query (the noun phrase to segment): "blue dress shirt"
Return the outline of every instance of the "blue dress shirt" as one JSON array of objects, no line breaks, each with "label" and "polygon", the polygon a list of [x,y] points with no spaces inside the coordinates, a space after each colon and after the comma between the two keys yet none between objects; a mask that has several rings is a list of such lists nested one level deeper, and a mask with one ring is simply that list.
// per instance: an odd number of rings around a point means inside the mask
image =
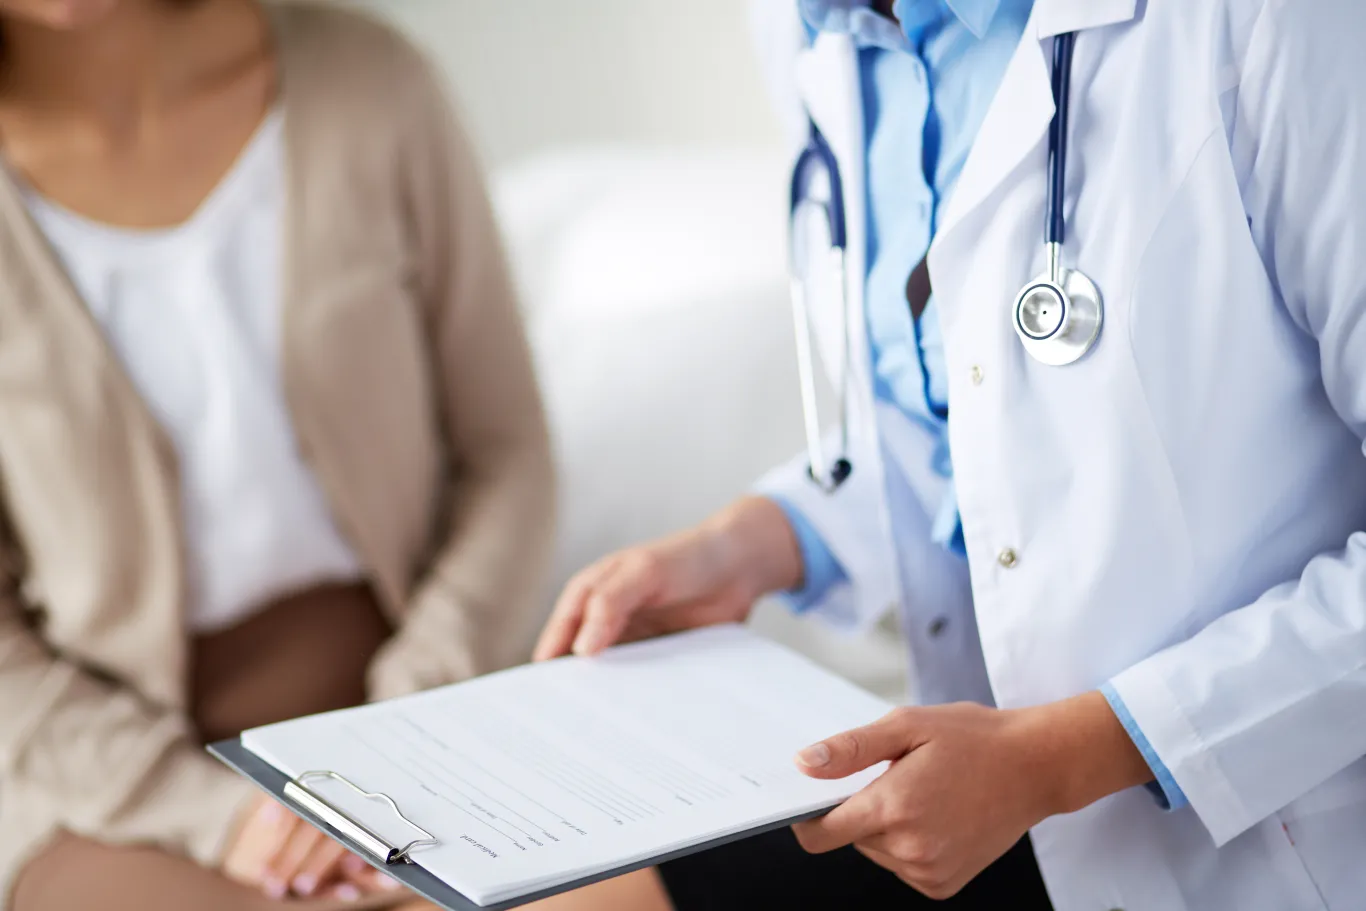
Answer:
[{"label": "blue dress shirt", "polygon": [[[936,304],[932,294],[918,321],[913,319],[906,298],[906,280],[927,251],[940,217],[957,182],[984,117],[1019,42],[1032,6],[1032,0],[895,0],[896,23],[872,10],[867,0],[797,0],[809,32],[834,31],[849,33],[856,42],[864,117],[867,184],[867,264],[865,309],[876,396],[926,428],[936,438],[933,469],[947,480],[943,501],[935,508],[931,533],[934,540],[960,555],[965,554],[948,441],[948,385]],[[786,596],[793,609],[804,610],[845,577],[844,570],[802,512],[780,500],[798,538],[804,565],[804,587]],[[1172,808],[1186,804],[1185,797],[1112,687],[1101,690],[1155,773],[1158,798]]]}]

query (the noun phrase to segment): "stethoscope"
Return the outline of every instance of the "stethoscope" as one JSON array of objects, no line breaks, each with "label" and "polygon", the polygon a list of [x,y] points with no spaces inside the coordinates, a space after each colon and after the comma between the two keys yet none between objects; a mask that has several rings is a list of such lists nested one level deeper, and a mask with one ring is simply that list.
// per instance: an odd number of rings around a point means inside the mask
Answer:
[{"label": "stethoscope", "polygon": [[[794,166],[790,192],[791,289],[800,382],[810,476],[822,489],[833,493],[850,475],[848,419],[848,371],[850,332],[847,286],[845,211],[837,160],[826,139],[809,116],[809,138]],[[1070,96],[1070,73],[1076,32],[1060,34],[1054,39],[1051,83],[1055,108],[1048,135],[1048,171],[1045,232],[1046,271],[1024,286],[1015,299],[1011,314],[1014,328],[1028,354],[1048,366],[1073,364],[1096,345],[1103,322],[1103,303],[1098,287],[1084,273],[1062,265],[1065,221],[1063,207],[1066,171],[1066,141]],[[797,216],[809,208],[821,215],[828,231],[832,279],[838,285],[843,326],[838,385],[840,452],[832,461],[826,461],[820,420],[806,280],[800,266],[810,259],[801,255]],[[819,176],[824,176],[826,199],[816,199],[813,194]]]}]

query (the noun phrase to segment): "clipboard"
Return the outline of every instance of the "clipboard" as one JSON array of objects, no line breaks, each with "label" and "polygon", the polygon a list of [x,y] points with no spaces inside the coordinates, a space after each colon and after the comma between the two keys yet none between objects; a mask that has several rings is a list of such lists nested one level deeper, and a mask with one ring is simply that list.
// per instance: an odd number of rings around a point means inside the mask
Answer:
[{"label": "clipboard", "polygon": [[[289,810],[384,873],[404,884],[410,890],[447,911],[508,911],[528,903],[795,824],[827,813],[830,807],[737,832],[495,904],[479,905],[444,882],[412,859],[425,846],[439,842],[439,833],[428,833],[410,821],[392,799],[380,792],[367,792],[333,772],[322,770],[291,778],[246,749],[237,738],[209,744],[208,752],[239,774],[247,778]],[[372,798],[386,802],[417,837],[404,844],[394,844],[355,820],[333,802],[319,796],[306,786],[309,776],[333,777],[357,792],[358,799]]]}]

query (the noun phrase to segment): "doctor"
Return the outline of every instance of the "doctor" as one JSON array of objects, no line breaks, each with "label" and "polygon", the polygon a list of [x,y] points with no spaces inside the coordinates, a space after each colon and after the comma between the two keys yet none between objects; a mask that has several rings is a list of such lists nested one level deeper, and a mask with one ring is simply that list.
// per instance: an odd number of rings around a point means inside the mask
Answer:
[{"label": "doctor", "polygon": [[[591,653],[619,640],[746,616],[757,596],[780,590],[799,609],[853,630],[900,610],[919,706],[811,746],[795,759],[806,774],[834,778],[887,759],[890,771],[838,810],[797,828],[802,847],[819,854],[850,845],[927,896],[947,897],[1026,851],[1057,911],[1359,911],[1366,906],[1366,218],[1366,10],[1358,0],[1049,0],[801,0],[771,0],[764,20],[774,67],[791,86],[792,116],[805,144],[829,148],[794,192],[797,287],[835,391],[844,391],[846,425],[761,482],[761,489],[690,531],[614,555],[580,573],[561,596],[538,654]],[[664,880],[679,907],[726,907],[678,884],[665,867]]]}]

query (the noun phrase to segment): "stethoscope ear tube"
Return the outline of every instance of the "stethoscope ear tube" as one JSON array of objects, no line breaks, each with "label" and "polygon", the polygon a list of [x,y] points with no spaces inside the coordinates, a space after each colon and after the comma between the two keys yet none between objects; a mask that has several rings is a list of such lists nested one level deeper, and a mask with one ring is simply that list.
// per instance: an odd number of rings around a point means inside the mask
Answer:
[{"label": "stethoscope ear tube", "polygon": [[811,321],[803,277],[795,276],[790,281],[799,376],[808,458],[808,475],[828,494],[842,485],[852,472],[852,465],[848,458],[849,446],[848,380],[849,368],[849,342],[845,258],[843,249],[832,249],[833,280],[839,283],[844,319],[843,347],[840,356],[838,388],[839,455],[828,464],[824,453],[823,430],[820,422]]},{"label": "stethoscope ear tube", "polygon": [[[848,421],[849,325],[846,259],[847,238],[842,184],[837,160],[829,144],[813,121],[808,118],[810,123],[808,143],[794,166],[790,188],[790,220],[791,292],[808,460],[808,474],[825,492],[834,492],[853,472],[848,455],[849,442]],[[798,233],[795,225],[797,213],[805,205],[817,207],[824,215],[828,233],[833,278],[839,289],[843,335],[838,376],[840,451],[831,463],[826,461],[817,397],[811,315],[804,282],[812,278],[799,261],[802,251],[798,250]],[[823,171],[828,185],[826,202],[818,204],[812,198],[812,181]]]},{"label": "stethoscope ear tube", "polygon": [[836,157],[820,130],[813,121],[810,122],[808,143],[794,165],[790,186],[789,203],[790,216],[794,215],[804,202],[808,202],[812,179],[821,169],[825,172],[829,184],[827,201],[824,206],[829,229],[831,247],[842,251],[846,249],[847,239],[843,193]]}]

